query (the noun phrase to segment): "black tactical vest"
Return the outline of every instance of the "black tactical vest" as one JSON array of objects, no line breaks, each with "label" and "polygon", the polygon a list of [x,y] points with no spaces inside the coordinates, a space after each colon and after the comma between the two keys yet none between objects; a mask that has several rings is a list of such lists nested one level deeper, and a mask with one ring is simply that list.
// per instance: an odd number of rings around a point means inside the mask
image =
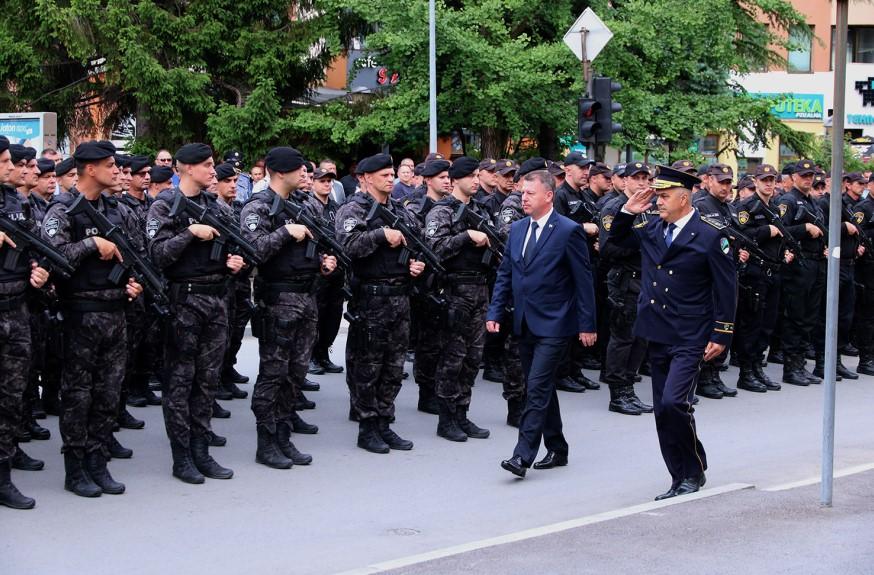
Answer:
[{"label": "black tactical vest", "polygon": [[[169,281],[178,282],[188,281],[210,275],[221,275],[229,273],[227,266],[227,248],[222,249],[217,261],[213,261],[211,257],[214,241],[204,241],[194,238],[185,248],[178,260],[164,270],[164,275]],[[214,197],[202,192],[199,196],[189,199],[201,205],[207,204],[214,213],[221,213]],[[180,233],[190,225],[200,223],[186,216],[178,215],[173,228],[176,234]],[[175,188],[161,192],[156,199],[165,201],[172,208],[175,195],[182,192]]]},{"label": "black tactical vest", "polygon": [[[274,255],[259,266],[259,276],[267,282],[281,282],[305,275],[316,274],[320,268],[320,260],[317,250],[311,259],[306,254],[310,242],[308,238],[300,242],[290,237]],[[270,230],[272,232],[285,225],[295,223],[291,218],[286,218],[284,214],[278,214],[271,217]],[[268,208],[272,206],[275,195],[271,190],[252,200],[266,204]]]},{"label": "black tactical vest", "polygon": [[[62,284],[62,292],[69,294],[81,292],[114,289],[123,286],[127,281],[127,277],[123,278],[121,283],[117,285],[110,282],[109,275],[118,262],[115,258],[105,261],[100,259],[99,253],[96,252],[82,259],[75,272],[70,279]],[[79,242],[88,238],[100,236],[97,228],[86,214],[80,213],[74,216],[69,216],[71,243]],[[96,200],[90,202],[97,211],[102,211],[112,224],[122,229],[123,220],[116,201],[102,196]]]},{"label": "black tactical vest", "polygon": [[[0,211],[4,212],[0,216],[6,217],[18,223],[26,225],[27,217],[23,199],[14,188],[0,184]],[[5,269],[4,262],[11,249],[5,242],[0,248],[0,283],[17,282],[28,279],[30,275],[30,258],[23,253],[19,255],[17,263],[12,270]]]},{"label": "black tactical vest", "polygon": [[[404,246],[393,248],[386,244],[382,244],[373,253],[366,257],[353,260],[353,271],[355,276],[362,280],[368,280],[403,277],[409,276],[409,262],[398,262]],[[378,218],[374,218],[366,223],[368,231],[384,228],[384,223]],[[394,213],[404,209],[390,199],[388,208]],[[370,208],[370,202],[363,198],[356,198],[352,200],[363,204],[366,213]]]}]

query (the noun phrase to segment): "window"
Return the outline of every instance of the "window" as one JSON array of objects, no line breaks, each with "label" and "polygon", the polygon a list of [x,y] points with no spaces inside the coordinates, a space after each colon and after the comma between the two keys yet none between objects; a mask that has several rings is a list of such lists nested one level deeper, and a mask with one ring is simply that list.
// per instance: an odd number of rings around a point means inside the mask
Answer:
[{"label": "window", "polygon": [[812,72],[811,63],[812,43],[814,38],[813,27],[806,27],[794,26],[790,29],[789,36],[790,48],[787,59],[789,73],[808,73]]},{"label": "window", "polygon": [[[847,45],[847,63],[874,63],[874,26],[852,26],[848,28]],[[831,43],[831,69],[834,70],[834,53],[836,40],[835,35],[835,28],[832,26]]]},{"label": "window", "polygon": [[758,166],[763,163],[763,158],[758,158],[737,157],[738,169],[738,174],[752,174]]},{"label": "window", "polygon": [[719,148],[719,135],[709,135],[699,139],[698,150],[704,157],[716,156]]},{"label": "window", "polygon": [[779,166],[777,166],[778,169],[782,169],[782,167],[789,163],[797,161],[799,158],[795,151],[781,143],[779,147]]}]

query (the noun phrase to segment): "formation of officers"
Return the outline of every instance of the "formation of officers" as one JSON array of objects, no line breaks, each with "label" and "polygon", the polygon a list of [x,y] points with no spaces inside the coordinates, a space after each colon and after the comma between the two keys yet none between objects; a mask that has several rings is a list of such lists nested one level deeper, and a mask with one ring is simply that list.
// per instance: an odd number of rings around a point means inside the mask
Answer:
[{"label": "formation of officers", "polygon": [[[436,434],[455,443],[490,435],[469,418],[474,380],[482,367],[485,379],[502,383],[509,425],[518,426],[526,399],[517,338],[510,332],[485,334],[485,313],[511,224],[525,216],[516,183],[526,174],[544,170],[556,180],[555,210],[582,226],[587,237],[596,289],[599,345],[589,348],[572,342],[560,371],[559,390],[578,393],[609,385],[608,410],[632,416],[653,411],[633,390],[647,370],[647,342],[633,335],[641,282],[641,252],[610,242],[611,224],[630,196],[650,188],[653,172],[643,161],[610,167],[572,151],[563,161],[458,158],[451,162],[434,153],[412,168],[421,185],[396,184],[393,158],[381,153],[357,162],[355,192],[337,203],[334,171],[312,165],[293,147],[273,147],[263,161],[268,184],[242,202],[236,200],[240,155],[230,152],[218,166],[209,145],[183,145],[173,156],[174,167],[155,165],[145,156],[121,156],[109,141],[81,142],[72,157],[59,163],[0,137],[0,478],[0,504],[25,510],[36,504],[12,484],[11,469],[37,471],[45,464],[27,455],[20,444],[51,436],[37,421],[47,414],[59,415],[66,489],[85,498],[125,491],[106,463],[133,456],[113,435],[118,428],[143,428],[126,406],[162,405],[174,477],[191,484],[234,476],[210,454],[228,440],[212,431],[211,419],[231,416],[216,400],[248,397],[237,385],[249,381],[233,368],[248,323],[259,342],[259,369],[251,400],[257,428],[256,462],[278,469],[310,464],[313,457],[296,449],[291,435],[317,433],[298,413],[315,405],[303,393],[319,389],[306,374],[343,371],[327,354],[344,314],[350,325],[345,358],[350,420],[358,423],[357,447],[376,453],[413,449],[413,443],[395,431],[395,399],[405,378],[404,363],[412,353],[419,411],[437,415]],[[693,202],[703,219],[729,236],[740,288],[731,359],[740,369],[736,387],[755,393],[781,389],[762,370],[765,360],[784,364],[782,383],[804,386],[821,382],[824,353],[824,296],[828,210],[825,175],[810,161],[802,160],[782,171],[763,164],[733,187],[734,174],[728,166],[675,162],[672,167],[701,178]],[[844,355],[859,355],[858,373],[874,374],[874,256],[868,234],[874,225],[874,205],[865,175],[851,172],[843,178],[839,345]],[[702,365],[696,395],[715,399],[738,394],[719,377],[727,361],[726,354]],[[846,379],[859,377],[839,362],[838,374]],[[582,369],[598,370],[600,383],[585,376]],[[637,218],[657,217],[656,207]]]}]

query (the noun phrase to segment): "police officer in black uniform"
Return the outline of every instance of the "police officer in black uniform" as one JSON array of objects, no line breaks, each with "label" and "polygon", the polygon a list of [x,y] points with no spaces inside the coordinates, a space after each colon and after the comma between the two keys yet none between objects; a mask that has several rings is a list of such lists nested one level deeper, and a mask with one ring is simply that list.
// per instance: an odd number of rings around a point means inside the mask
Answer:
[{"label": "police officer in black uniform", "polygon": [[[874,252],[867,248],[857,262],[856,272],[857,292],[854,320],[855,345],[859,350],[859,361],[856,372],[861,374],[874,375]],[[869,195],[857,195],[854,190],[848,190],[845,198],[848,207],[853,216],[853,222],[869,237],[874,237],[874,199]]]}]

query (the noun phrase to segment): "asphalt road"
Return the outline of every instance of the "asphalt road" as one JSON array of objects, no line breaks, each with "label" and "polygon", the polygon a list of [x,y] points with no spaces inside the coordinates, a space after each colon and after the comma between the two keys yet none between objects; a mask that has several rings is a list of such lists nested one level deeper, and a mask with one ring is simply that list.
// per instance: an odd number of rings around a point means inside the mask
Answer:
[{"label": "asphalt road", "polygon": [[[231,481],[209,480],[199,487],[184,484],[170,476],[170,455],[159,407],[131,410],[148,424],[143,431],[121,431],[120,441],[135,451],[134,459],[110,463],[114,476],[127,484],[127,494],[86,500],[64,491],[56,417],[45,423],[54,433],[51,441],[25,444],[27,452],[48,462],[44,472],[14,472],[14,479],[24,493],[37,499],[37,509],[26,513],[0,508],[0,574],[124,573],[128,575],[162,572],[290,574],[298,575],[332,573],[647,502],[670,483],[658,450],[652,416],[623,416],[607,412],[608,390],[560,395],[567,437],[571,447],[569,467],[530,473],[524,481],[514,480],[498,463],[511,454],[517,431],[504,425],[505,409],[498,384],[479,381],[474,391],[471,419],[493,431],[490,439],[454,444],[435,436],[436,417],[415,411],[416,387],[409,379],[400,393],[395,430],[416,442],[415,450],[374,456],[355,447],[357,425],[347,421],[348,398],[343,375],[317,376],[323,390],[308,395],[319,404],[303,416],[321,427],[318,436],[293,436],[298,447],[314,455],[314,464],[281,472],[254,463],[255,429],[248,399],[225,402],[234,417],[214,422],[215,431],[230,438],[228,447],[212,449],[217,460],[237,472]],[[763,395],[747,393],[717,401],[702,399],[697,412],[699,431],[709,458],[708,488],[737,482],[765,487],[819,475],[823,388],[787,388]],[[874,428],[871,424],[874,378],[864,377],[857,382],[838,383],[837,469],[874,462]],[[254,379],[257,369],[256,341],[246,338],[237,368]],[[638,386],[641,397],[649,398],[648,379]],[[724,530],[722,538],[741,539],[745,534]],[[836,509],[846,502],[837,483]],[[768,367],[772,378],[780,375],[779,366]],[[736,499],[741,507],[754,505],[741,497]],[[736,377],[733,367],[726,380]]]}]

